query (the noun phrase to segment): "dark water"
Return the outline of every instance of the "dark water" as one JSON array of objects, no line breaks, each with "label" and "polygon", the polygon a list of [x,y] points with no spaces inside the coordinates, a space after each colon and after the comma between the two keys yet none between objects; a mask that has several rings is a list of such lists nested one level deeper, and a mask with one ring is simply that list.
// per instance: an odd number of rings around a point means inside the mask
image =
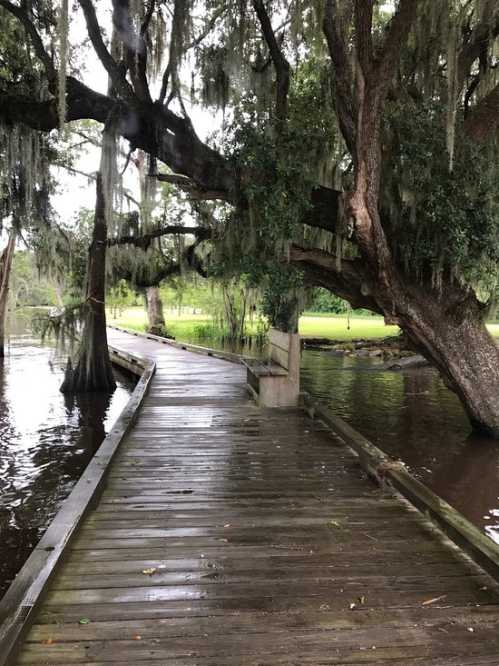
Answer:
[{"label": "dark water", "polygon": [[383,371],[379,369],[379,362],[375,360],[335,356],[329,352],[305,351],[302,358],[302,387],[317,398],[323,400],[338,414],[385,452],[404,461],[413,474],[499,543],[499,443],[472,435],[466,416],[456,396],[444,386],[436,371],[428,368],[399,371]]},{"label": "dark water", "polygon": [[[436,371],[429,368],[410,369],[401,371],[381,371],[379,360],[338,356],[330,352],[306,350],[302,356],[301,381],[303,390],[328,404],[330,408],[385,452],[404,461],[413,474],[457,509],[491,538],[499,544],[499,443],[471,434],[468,420],[457,397],[444,386]],[[211,341],[205,346],[217,346],[217,342]],[[255,356],[259,353],[253,348],[249,353]],[[231,349],[245,354],[249,350]]]},{"label": "dark water", "polygon": [[29,320],[17,319],[5,358],[0,364],[0,597],[3,593],[40,538],[64,499],[69,493],[128,400],[132,385],[129,379],[117,374],[118,388],[113,394],[95,394],[67,399],[59,390],[63,374],[64,357],[49,346],[42,346],[34,335],[29,332]]}]

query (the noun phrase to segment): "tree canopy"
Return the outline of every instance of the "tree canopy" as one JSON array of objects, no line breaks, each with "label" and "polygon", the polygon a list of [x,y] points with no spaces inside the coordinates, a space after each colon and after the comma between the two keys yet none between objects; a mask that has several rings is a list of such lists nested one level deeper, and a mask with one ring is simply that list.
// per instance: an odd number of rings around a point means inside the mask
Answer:
[{"label": "tree canopy", "polygon": [[[21,126],[48,136],[80,120],[94,120],[115,136],[118,155],[148,155],[144,182],[160,181],[172,184],[211,221],[192,233],[187,256],[202,270],[251,271],[277,286],[276,303],[287,289],[293,302],[296,279],[332,290],[355,306],[368,308],[399,324],[456,389],[474,422],[499,433],[498,354],[482,327],[487,305],[495,298],[498,272],[497,132],[499,128],[499,9],[495,0],[401,0],[390,2],[355,0],[274,1],[256,0],[133,0],[79,0],[72,14],[66,2],[0,0],[1,21],[8,27],[0,39],[0,117],[4,138]],[[140,251],[142,236],[163,235],[142,204],[138,206],[140,228],[128,244]],[[219,110],[212,133],[202,137],[197,130],[203,109]],[[99,62],[110,86],[92,89],[92,73]],[[118,187],[116,174],[103,182],[108,204]],[[212,247],[201,252],[199,235]],[[469,359],[457,350],[466,343]],[[80,39],[83,24],[89,39]]]}]

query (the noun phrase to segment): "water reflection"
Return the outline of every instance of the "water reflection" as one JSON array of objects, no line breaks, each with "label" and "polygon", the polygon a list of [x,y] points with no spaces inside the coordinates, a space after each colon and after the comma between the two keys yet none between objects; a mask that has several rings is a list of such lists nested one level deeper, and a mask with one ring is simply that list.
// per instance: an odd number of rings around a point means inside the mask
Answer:
[{"label": "water reflection", "polygon": [[302,386],[314,396],[328,403],[333,410],[387,453],[404,460],[414,474],[499,543],[499,443],[471,435],[468,421],[456,396],[446,388],[436,372],[427,368],[393,372],[380,370],[379,360],[339,357],[326,352],[305,351],[302,358]]},{"label": "water reflection", "polygon": [[125,377],[118,377],[118,388],[113,395],[97,394],[67,398],[59,390],[63,375],[64,357],[56,353],[51,347],[41,346],[33,336],[26,334],[11,338],[7,356],[0,365],[0,541],[0,595],[4,593],[10,581],[22,565],[64,499],[70,491],[128,400],[131,384]]}]

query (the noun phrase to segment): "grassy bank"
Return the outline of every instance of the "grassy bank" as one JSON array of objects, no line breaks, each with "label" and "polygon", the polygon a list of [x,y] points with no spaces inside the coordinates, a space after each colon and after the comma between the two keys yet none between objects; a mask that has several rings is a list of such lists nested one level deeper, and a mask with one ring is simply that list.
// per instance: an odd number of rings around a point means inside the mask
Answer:
[{"label": "grassy bank", "polygon": [[[360,338],[373,339],[397,334],[399,329],[395,326],[386,326],[381,317],[352,317],[348,320],[345,316],[320,313],[314,314],[309,313],[301,316],[299,326],[300,334],[304,337],[319,337],[341,340],[348,340]],[[207,314],[184,314],[180,315],[167,313],[166,317],[168,330],[170,334],[179,339],[189,340],[195,338],[200,329],[208,326],[211,321]],[[119,317],[113,318],[112,313],[108,309],[108,323],[144,332],[146,325],[146,313],[142,307],[126,308]],[[487,324],[490,331],[495,337],[499,337],[499,323]]]},{"label": "grassy bank", "polygon": [[[398,330],[396,326],[385,326],[383,320],[378,317],[353,317],[348,321],[346,317],[334,315],[321,315],[309,314],[300,317],[300,334],[305,337],[319,337],[346,340],[357,338],[376,338],[396,334]],[[189,314],[166,314],[166,320],[169,333],[179,339],[193,339],[201,327],[206,327],[211,321],[208,315],[204,314],[193,315]],[[138,307],[125,309],[120,317],[114,318],[108,310],[108,322],[112,324],[144,332],[146,325],[146,314],[143,308]]]},{"label": "grassy bank", "polygon": [[[203,314],[196,315],[188,314],[176,315],[167,314],[165,317],[169,334],[179,339],[189,339],[196,336],[196,329],[201,326],[209,325],[211,321],[209,315]],[[108,323],[130,329],[140,331],[145,331],[147,322],[147,318],[145,310],[140,307],[126,308],[121,315],[114,318],[110,310],[107,311],[107,315]]]}]

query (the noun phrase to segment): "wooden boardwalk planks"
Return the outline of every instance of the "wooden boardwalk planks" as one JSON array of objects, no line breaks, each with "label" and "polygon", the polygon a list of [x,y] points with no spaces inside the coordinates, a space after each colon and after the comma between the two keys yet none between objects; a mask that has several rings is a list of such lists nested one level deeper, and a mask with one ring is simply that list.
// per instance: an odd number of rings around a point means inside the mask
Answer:
[{"label": "wooden boardwalk planks", "polygon": [[155,358],[157,371],[137,422],[113,460],[100,501],[84,521],[51,585],[18,657],[18,664],[136,664],[229,665],[313,664],[413,664],[457,666],[499,664],[499,595],[496,585],[403,500],[386,494],[366,478],[351,451],[322,425],[297,410],[262,411],[247,399],[242,366],[112,331],[112,345]]}]

